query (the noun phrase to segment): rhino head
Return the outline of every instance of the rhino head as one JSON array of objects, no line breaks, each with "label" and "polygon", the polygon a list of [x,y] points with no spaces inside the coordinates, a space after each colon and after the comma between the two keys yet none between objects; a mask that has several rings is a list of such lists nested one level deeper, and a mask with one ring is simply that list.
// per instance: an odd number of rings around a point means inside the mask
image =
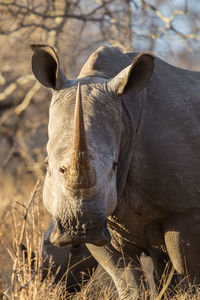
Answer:
[{"label": "rhino head", "polygon": [[151,77],[153,69],[153,55],[143,53],[137,56],[132,63],[128,57],[115,48],[109,47],[102,47],[92,54],[85,64],[76,80],[70,80],[65,77],[61,68],[58,56],[53,48],[47,45],[34,44],[30,46],[34,52],[32,59],[32,69],[35,76],[44,86],[52,89],[52,99],[49,111],[49,119],[47,152],[48,156],[46,160],[47,170],[43,192],[44,204],[53,217],[55,230],[51,235],[51,242],[62,247],[67,244],[90,243],[101,246],[110,241],[111,237],[106,225],[108,216],[112,214],[116,208],[118,199],[117,186],[117,164],[119,155],[121,138],[123,133],[122,110],[121,101],[124,95],[137,93],[145,87]]}]

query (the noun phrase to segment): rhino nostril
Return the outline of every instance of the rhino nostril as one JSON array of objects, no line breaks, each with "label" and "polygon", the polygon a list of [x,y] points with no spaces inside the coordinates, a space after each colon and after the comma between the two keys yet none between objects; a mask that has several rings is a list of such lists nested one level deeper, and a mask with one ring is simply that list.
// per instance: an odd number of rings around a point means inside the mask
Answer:
[{"label": "rhino nostril", "polygon": [[72,248],[77,249],[81,247],[81,244],[76,244],[72,246],[74,247]]},{"label": "rhino nostril", "polygon": [[64,229],[63,225],[62,224],[60,219],[58,218],[56,218],[55,221],[57,229],[60,233],[63,233]]},{"label": "rhino nostril", "polygon": [[105,226],[102,232],[102,236],[106,239],[104,240],[107,240],[107,242],[110,242],[111,238],[110,233],[107,227]]},{"label": "rhino nostril", "polygon": [[65,173],[66,169],[64,166],[62,166],[59,168],[59,172],[63,174]]}]

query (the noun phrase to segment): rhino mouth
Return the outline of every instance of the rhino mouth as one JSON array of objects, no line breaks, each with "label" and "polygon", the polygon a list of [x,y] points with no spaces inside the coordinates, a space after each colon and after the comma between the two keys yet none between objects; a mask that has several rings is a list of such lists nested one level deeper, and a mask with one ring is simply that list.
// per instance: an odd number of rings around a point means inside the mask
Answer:
[{"label": "rhino mouth", "polygon": [[66,230],[65,232],[61,232],[57,231],[54,227],[54,231],[51,234],[50,238],[50,242],[56,246],[62,247],[70,244],[73,245],[81,243],[87,243],[92,244],[98,246],[103,246],[109,242],[110,242],[111,238],[110,233],[107,227],[105,226],[101,229],[97,228],[91,229],[84,233],[80,233],[76,232],[73,234],[69,234]]}]

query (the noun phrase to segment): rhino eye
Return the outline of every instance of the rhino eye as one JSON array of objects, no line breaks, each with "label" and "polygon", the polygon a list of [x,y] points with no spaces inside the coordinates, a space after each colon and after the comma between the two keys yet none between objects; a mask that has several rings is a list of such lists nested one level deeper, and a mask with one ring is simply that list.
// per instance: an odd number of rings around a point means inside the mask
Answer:
[{"label": "rhino eye", "polygon": [[118,162],[114,161],[113,164],[113,170],[115,170],[118,164]]},{"label": "rhino eye", "polygon": [[59,169],[60,172],[64,174],[66,170],[67,169],[63,166],[62,165]]},{"label": "rhino eye", "polygon": [[48,158],[47,156],[44,160],[44,164],[47,169],[49,165]]}]

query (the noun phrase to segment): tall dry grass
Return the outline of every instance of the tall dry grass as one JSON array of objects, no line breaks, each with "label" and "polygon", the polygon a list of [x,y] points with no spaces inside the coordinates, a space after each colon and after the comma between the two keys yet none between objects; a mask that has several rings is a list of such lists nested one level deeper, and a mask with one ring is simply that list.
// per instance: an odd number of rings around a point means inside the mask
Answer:
[{"label": "tall dry grass", "polygon": [[[38,180],[28,200],[19,197],[16,201],[12,201],[1,211],[0,234],[0,239],[1,249],[0,253],[1,259],[1,266],[4,270],[0,272],[0,299],[25,300],[36,300],[67,299],[71,299],[74,295],[68,294],[62,282],[54,285],[54,277],[51,273],[51,267],[50,265],[46,279],[42,281],[42,236],[49,223],[49,218],[42,204],[41,193],[41,187]],[[113,299],[114,295],[113,286],[107,286],[103,288],[101,281],[96,278],[95,282],[91,280],[88,284],[87,288],[83,288],[82,291],[77,295],[78,299],[86,300],[87,299]],[[82,277],[83,279],[82,288],[86,280],[88,281],[88,277],[93,275],[83,274]],[[21,248],[22,243],[26,245],[27,250],[22,252]],[[69,270],[65,271],[67,275]]]},{"label": "tall dry grass", "polygon": [[[67,294],[62,282],[54,285],[54,277],[50,271],[50,266],[46,279],[42,282],[42,258],[41,253],[42,235],[49,221],[45,211],[42,207],[41,200],[41,187],[39,182],[37,182],[28,200],[20,201],[18,199],[5,207],[2,213],[2,220],[0,226],[1,260],[0,287],[0,300],[35,300],[72,299],[74,295]],[[105,276],[101,274],[94,276],[91,273],[91,278],[86,286],[83,286],[85,279],[89,275],[83,274],[83,280],[82,289],[75,297],[75,299],[86,300],[120,300],[112,283],[106,281]],[[181,288],[181,284],[174,288],[169,290],[165,290],[166,283],[169,278],[170,271],[167,267],[160,283],[160,292],[163,288],[164,294],[162,297],[163,300],[193,300],[200,299],[200,288],[196,286],[191,286],[189,290],[185,291]],[[19,246],[23,243],[27,246],[27,251],[21,251]],[[142,299],[148,299],[149,291],[145,291]]]}]

